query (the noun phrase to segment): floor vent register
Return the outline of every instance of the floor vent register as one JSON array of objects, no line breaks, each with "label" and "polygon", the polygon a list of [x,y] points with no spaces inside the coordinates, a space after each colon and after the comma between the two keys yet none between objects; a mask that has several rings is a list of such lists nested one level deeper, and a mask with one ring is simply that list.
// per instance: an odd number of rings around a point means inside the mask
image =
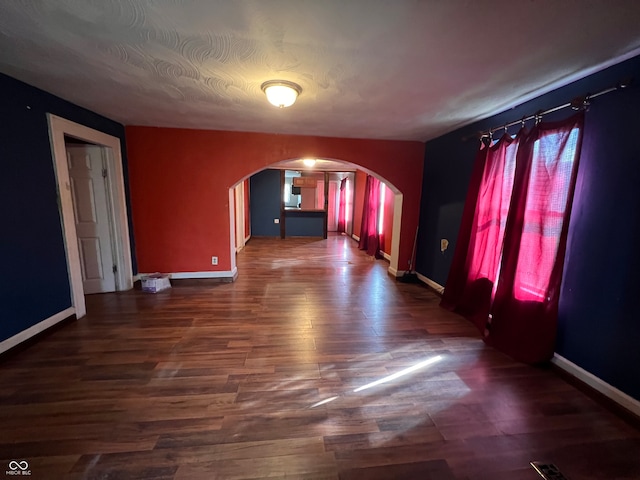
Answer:
[{"label": "floor vent register", "polygon": [[531,465],[543,479],[548,480],[569,480],[559,469],[555,464],[547,462],[534,461],[530,463]]}]

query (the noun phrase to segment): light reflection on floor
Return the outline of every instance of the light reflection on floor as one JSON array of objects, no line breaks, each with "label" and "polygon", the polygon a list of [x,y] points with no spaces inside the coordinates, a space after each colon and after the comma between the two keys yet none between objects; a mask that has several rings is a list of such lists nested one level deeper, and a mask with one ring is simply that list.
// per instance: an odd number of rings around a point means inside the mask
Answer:
[{"label": "light reflection on floor", "polygon": [[[436,355],[397,372],[386,376],[374,381],[354,389],[351,393],[358,393],[380,385],[386,384],[402,378],[406,379],[408,375],[418,371],[443,360],[445,358],[441,355]],[[338,399],[346,395],[337,395],[317,402],[308,408],[314,408],[325,405]],[[468,387],[461,388],[460,386],[456,386],[456,390],[462,395],[470,390]],[[452,379],[449,371],[446,375],[447,377],[447,381],[457,380],[457,382],[465,384],[455,375],[456,379]],[[438,377],[442,377],[442,373],[435,376]],[[429,380],[434,380],[433,378]]]},{"label": "light reflection on floor", "polygon": [[400,371],[360,387],[356,388],[353,392],[356,393],[376,386],[385,383],[392,381],[396,379],[407,375],[415,371],[437,362],[441,360],[442,356],[437,355]]}]

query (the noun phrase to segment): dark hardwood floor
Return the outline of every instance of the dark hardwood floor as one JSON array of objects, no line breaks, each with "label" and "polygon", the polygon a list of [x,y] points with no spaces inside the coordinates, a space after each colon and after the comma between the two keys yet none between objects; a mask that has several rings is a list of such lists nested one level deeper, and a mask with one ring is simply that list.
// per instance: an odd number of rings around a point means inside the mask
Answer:
[{"label": "dark hardwood floor", "polygon": [[347,237],[331,236],[326,240],[284,239],[252,239],[238,257],[239,280],[231,284],[177,284],[170,290],[153,295],[138,291],[88,296],[88,316],[66,325],[0,363],[0,476],[12,460],[28,462],[32,479],[342,479],[539,480],[529,461],[553,461],[569,479],[640,479],[640,432],[551,371],[518,364],[483,344],[475,328],[465,320],[438,307],[439,298],[423,285],[399,283],[387,275],[385,262],[370,260]]}]

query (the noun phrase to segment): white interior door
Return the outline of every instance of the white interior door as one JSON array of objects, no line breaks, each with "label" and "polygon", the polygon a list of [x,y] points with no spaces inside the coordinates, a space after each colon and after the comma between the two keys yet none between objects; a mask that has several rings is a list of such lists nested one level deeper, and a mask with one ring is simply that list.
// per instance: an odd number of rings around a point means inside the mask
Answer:
[{"label": "white interior door", "polygon": [[87,145],[66,145],[73,204],[82,275],[84,294],[111,292],[116,290],[113,250],[111,236],[106,169],[102,147]]}]

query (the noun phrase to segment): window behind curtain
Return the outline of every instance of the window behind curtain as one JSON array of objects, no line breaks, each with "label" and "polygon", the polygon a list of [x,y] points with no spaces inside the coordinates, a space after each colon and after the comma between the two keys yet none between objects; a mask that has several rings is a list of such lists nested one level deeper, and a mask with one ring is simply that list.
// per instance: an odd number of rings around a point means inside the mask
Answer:
[{"label": "window behind curtain", "polygon": [[513,140],[506,136],[489,148],[481,185],[478,196],[478,206],[474,220],[472,235],[477,255],[474,256],[469,269],[469,280],[475,280],[485,278],[490,280],[495,285],[498,275],[506,222],[513,188],[517,149],[519,143],[518,139]]},{"label": "window behind curtain", "polygon": [[574,160],[577,156],[576,148],[580,129],[575,128],[565,133],[554,131],[542,136],[534,144],[524,218],[524,227],[520,245],[514,287],[514,295],[519,300],[540,301],[545,298],[555,261],[566,208]]}]

